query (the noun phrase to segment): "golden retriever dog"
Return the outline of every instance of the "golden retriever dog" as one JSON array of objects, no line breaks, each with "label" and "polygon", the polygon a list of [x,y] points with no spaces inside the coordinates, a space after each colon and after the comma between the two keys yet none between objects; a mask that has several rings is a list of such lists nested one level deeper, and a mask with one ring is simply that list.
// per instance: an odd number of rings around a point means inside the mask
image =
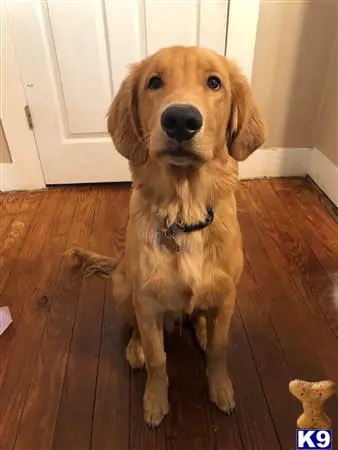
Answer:
[{"label": "golden retriever dog", "polygon": [[236,209],[235,193],[238,183],[238,161],[244,160],[264,142],[265,127],[253,100],[247,80],[232,62],[208,49],[193,47],[176,46],[163,49],[132,67],[114,99],[108,114],[108,129],[117,150],[129,160],[132,177],[132,191],[129,208],[129,219],[124,253],[122,259],[118,261],[79,249],[71,252],[81,265],[85,273],[100,272],[112,277],[113,294],[118,308],[133,329],[126,351],[126,357],[132,368],[146,367],[147,377],[143,401],[145,422],[151,427],[159,425],[168,411],[168,379],[166,369],[166,355],[163,343],[163,331],[168,316],[180,317],[188,314],[194,324],[198,340],[206,355],[206,365],[210,399],[223,411],[230,414],[235,406],[232,384],[228,374],[226,357],[230,322],[234,311],[237,284],[241,275],[243,263],[242,244]]}]

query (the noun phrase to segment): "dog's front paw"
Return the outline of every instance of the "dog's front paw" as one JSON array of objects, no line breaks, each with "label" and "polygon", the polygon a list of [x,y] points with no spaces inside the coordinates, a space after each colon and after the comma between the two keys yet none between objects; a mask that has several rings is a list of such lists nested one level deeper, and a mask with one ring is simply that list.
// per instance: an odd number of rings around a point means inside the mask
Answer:
[{"label": "dog's front paw", "polygon": [[235,406],[234,393],[232,383],[228,375],[221,377],[219,373],[218,375],[209,375],[209,392],[210,400],[217,405],[219,409],[229,415],[231,415],[235,410]]},{"label": "dog's front paw", "polygon": [[168,396],[167,391],[167,383],[147,383],[146,389],[144,395],[144,415],[145,421],[149,427],[153,428],[158,426],[161,422],[169,410]]}]

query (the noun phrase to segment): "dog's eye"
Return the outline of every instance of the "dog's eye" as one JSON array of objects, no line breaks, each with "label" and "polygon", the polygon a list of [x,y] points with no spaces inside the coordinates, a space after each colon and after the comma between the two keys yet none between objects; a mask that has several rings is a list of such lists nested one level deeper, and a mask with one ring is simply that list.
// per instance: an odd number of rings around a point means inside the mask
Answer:
[{"label": "dog's eye", "polygon": [[163,85],[164,84],[162,80],[159,76],[154,76],[149,79],[149,81],[147,87],[149,89],[155,90],[161,88]]},{"label": "dog's eye", "polygon": [[210,76],[207,81],[207,85],[210,89],[215,90],[216,90],[220,89],[222,85],[221,82],[218,77],[214,76]]}]

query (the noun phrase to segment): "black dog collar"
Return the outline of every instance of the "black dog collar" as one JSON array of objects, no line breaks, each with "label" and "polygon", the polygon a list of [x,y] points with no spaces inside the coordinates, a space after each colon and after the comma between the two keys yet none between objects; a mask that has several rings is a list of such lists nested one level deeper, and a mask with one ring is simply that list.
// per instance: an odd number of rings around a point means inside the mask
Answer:
[{"label": "black dog collar", "polygon": [[198,222],[194,224],[188,225],[183,222],[178,218],[175,222],[171,224],[166,226],[165,231],[166,235],[168,236],[174,237],[178,231],[186,233],[190,233],[196,231],[202,230],[208,226],[213,222],[214,216],[214,212],[212,208],[207,208],[207,215],[205,220]]},{"label": "black dog collar", "polygon": [[168,251],[176,253],[182,250],[179,244],[176,239],[177,232],[190,233],[194,231],[198,231],[203,229],[210,225],[213,221],[214,217],[214,212],[212,208],[208,208],[206,218],[205,220],[194,224],[188,225],[178,219],[173,223],[169,224],[168,218],[166,218],[164,227],[157,233],[158,244],[161,248],[165,247]]}]

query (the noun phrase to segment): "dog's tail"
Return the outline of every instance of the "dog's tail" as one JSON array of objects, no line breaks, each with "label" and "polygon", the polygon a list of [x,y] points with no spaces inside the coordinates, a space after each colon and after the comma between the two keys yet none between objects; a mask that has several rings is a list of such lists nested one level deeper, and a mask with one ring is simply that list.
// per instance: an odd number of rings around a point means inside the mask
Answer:
[{"label": "dog's tail", "polygon": [[80,271],[85,277],[89,276],[93,274],[97,274],[105,278],[109,278],[114,270],[118,264],[118,260],[113,258],[101,255],[79,248],[74,248],[69,250],[64,254],[72,258],[75,263],[73,268]]}]

